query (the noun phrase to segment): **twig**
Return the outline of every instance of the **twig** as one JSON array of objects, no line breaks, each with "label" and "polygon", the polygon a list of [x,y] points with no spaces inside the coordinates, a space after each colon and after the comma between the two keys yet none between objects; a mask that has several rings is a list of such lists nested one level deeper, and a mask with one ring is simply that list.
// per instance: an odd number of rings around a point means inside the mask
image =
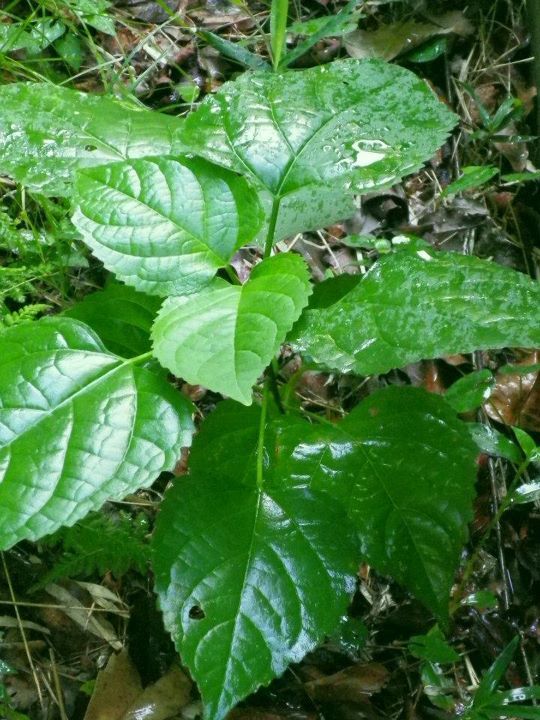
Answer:
[{"label": "twig", "polygon": [[18,609],[15,595],[4,553],[2,551],[1,555],[3,568],[15,613],[28,662],[33,676],[36,689],[41,708],[44,709],[44,701],[40,683],[32,657],[19,611]]}]

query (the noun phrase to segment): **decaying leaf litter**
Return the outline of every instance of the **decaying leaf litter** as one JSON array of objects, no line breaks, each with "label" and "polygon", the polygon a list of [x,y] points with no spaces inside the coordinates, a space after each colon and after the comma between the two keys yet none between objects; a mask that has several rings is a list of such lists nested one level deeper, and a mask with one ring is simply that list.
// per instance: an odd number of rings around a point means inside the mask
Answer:
[{"label": "decaying leaf litter", "polygon": [[[427,78],[436,91],[460,115],[460,129],[426,167],[395,187],[367,195],[351,221],[285,241],[303,255],[320,279],[333,272],[363,275],[378,253],[388,253],[402,234],[412,232],[433,246],[496,259],[502,264],[537,275],[538,185],[526,179],[535,175],[532,133],[535,91],[531,79],[527,19],[519,4],[502,2],[463,8],[413,7],[400,3],[366,3],[351,22],[318,42],[299,65],[314,65],[342,55],[390,53],[387,37],[392,37],[391,55]],[[477,501],[471,538],[455,588],[452,624],[446,642],[422,606],[394,583],[363,566],[358,570],[358,592],[338,634],[231,714],[237,718],[451,717],[462,712],[487,670],[517,633],[522,645],[501,675],[502,689],[538,683],[538,617],[540,533],[534,470],[527,479],[534,502],[518,502],[494,524],[493,517],[514,477],[516,458],[504,460],[480,453]],[[99,518],[86,520],[86,532],[125,549],[126,560],[117,567],[106,553],[96,565],[78,529],[51,543],[25,544],[4,555],[1,600],[5,613],[1,619],[3,684],[12,709],[4,708],[5,717],[72,718],[196,717],[200,710],[197,697],[164,632],[145,571],[145,546],[167,477],[148,490],[104,508]],[[71,85],[86,91],[130,92],[165,115],[182,111],[230,78],[239,67],[190,30],[195,27],[266,53],[261,27],[269,13],[265,5],[184,5],[178,24],[161,3],[130,3],[102,11],[114,20],[116,35],[94,26]],[[538,359],[535,352],[481,353],[413,364],[382,377],[355,378],[311,370],[301,375],[293,346],[282,353],[280,374],[287,380],[299,377],[298,394],[305,409],[336,419],[380,386],[412,384],[440,394],[458,380],[486,370],[494,380],[469,384],[466,392],[480,392],[484,401],[479,421],[489,419],[492,435],[485,440],[504,445],[506,428],[517,425],[534,439],[538,428]],[[11,246],[1,256],[9,275],[2,320],[12,324],[22,312],[38,314],[64,307],[101,284],[100,270],[92,259],[78,256],[61,206],[34,208],[29,197],[25,216],[5,222],[12,245],[31,236],[35,242],[33,274],[28,277]],[[40,66],[20,49],[9,51],[3,69],[7,80],[32,78]],[[340,8],[316,4],[295,8],[299,25],[289,43],[301,43],[310,23]],[[50,238],[39,236],[33,211],[64,232],[63,258],[55,258]],[[200,387],[185,385],[183,390],[205,416],[215,406],[215,396]],[[256,255],[243,250],[234,261],[241,277],[248,277]],[[61,547],[75,549],[72,566],[53,574],[64,558]],[[5,200],[12,203],[16,190],[6,181]],[[181,459],[176,472],[184,475],[190,459]],[[474,169],[492,167],[491,177]],[[136,557],[129,559],[131,544],[137,547]]]}]

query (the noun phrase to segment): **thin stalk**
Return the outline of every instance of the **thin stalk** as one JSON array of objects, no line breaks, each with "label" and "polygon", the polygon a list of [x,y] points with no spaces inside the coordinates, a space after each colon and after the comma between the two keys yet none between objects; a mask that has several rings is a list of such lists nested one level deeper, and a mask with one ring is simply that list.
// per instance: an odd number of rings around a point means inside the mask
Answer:
[{"label": "thin stalk", "polygon": [[256,478],[258,488],[262,490],[264,483],[264,446],[266,423],[267,412],[269,392],[269,383],[267,378],[264,384],[263,396],[262,400],[257,449]]},{"label": "thin stalk", "polygon": [[265,242],[264,253],[264,258],[269,257],[273,246],[275,233],[281,198],[276,196],[273,201],[267,234]]},{"label": "thin stalk", "polygon": [[149,351],[147,352],[132,358],[125,359],[123,365],[135,364],[139,364],[144,362],[154,356],[153,351]]},{"label": "thin stalk", "polygon": [[[518,468],[514,478],[505,495],[491,519],[483,535],[480,539],[473,553],[467,562],[455,596],[459,597],[463,589],[466,585],[472,574],[474,566],[480,552],[491,535],[493,529],[499,525],[502,516],[511,504],[513,494],[516,489],[523,474],[528,466],[529,462],[526,458]],[[451,604],[451,615],[459,608],[459,603],[454,600]]]}]

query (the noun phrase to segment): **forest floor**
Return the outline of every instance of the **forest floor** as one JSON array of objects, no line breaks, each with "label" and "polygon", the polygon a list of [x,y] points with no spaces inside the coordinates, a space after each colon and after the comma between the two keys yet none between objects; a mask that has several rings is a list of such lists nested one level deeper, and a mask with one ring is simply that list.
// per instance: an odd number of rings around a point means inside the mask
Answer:
[{"label": "forest floor", "polygon": [[[316,279],[342,272],[358,272],[393,237],[412,232],[438,248],[476,254],[539,278],[540,260],[540,174],[534,161],[536,101],[525,3],[508,0],[462,2],[365,1],[336,35],[321,39],[296,65],[304,68],[340,57],[377,56],[403,65],[423,77],[460,118],[460,127],[424,168],[393,188],[365,195],[356,216],[346,223],[296,237],[294,247],[308,260]],[[230,716],[236,720],[287,720],[420,719],[456,717],[488,669],[515,635],[521,636],[521,645],[502,682],[504,687],[532,686],[540,671],[540,503],[537,499],[511,508],[495,523],[493,519],[514,471],[510,462],[481,454],[478,459],[478,493],[470,535],[454,590],[452,622],[444,640],[424,606],[392,581],[362,565],[358,574],[358,592],[339,632],[298,665],[242,703]],[[23,543],[1,557],[0,577],[0,717],[17,720],[196,719],[202,710],[196,689],[181,667],[158,611],[147,564],[147,543],[166,478],[150,489],[107,506],[76,527],[37,544]],[[52,82],[88,92],[128,96],[163,113],[183,114],[243,68],[222,55],[207,32],[265,56],[269,9],[267,2],[176,1],[16,0],[2,3],[2,26],[46,21],[49,32],[60,19],[68,30],[45,46],[0,52],[1,83],[25,80]],[[77,240],[66,205],[29,194],[7,179],[0,181],[0,328],[63,310],[105,283],[105,271]],[[503,433],[516,426],[540,440],[540,373],[534,367],[522,373],[497,373],[495,390],[480,412],[482,420]],[[498,368],[510,362],[528,367],[540,363],[540,351],[457,356],[415,364],[385,376],[385,384],[414,384],[442,394],[454,379],[481,367]],[[355,378],[310,370],[304,373],[297,388],[305,408],[337,418],[380,382],[381,378]],[[290,48],[319,28],[320,19],[337,12],[346,3],[330,0],[295,0],[291,5]],[[204,414],[212,410],[215,398],[200,387],[183,387]],[[297,371],[299,358],[281,357],[283,376]],[[363,237],[355,247],[340,240],[351,232]],[[237,257],[239,274],[249,266],[249,252]],[[186,473],[186,463],[179,463],[177,473]]]}]

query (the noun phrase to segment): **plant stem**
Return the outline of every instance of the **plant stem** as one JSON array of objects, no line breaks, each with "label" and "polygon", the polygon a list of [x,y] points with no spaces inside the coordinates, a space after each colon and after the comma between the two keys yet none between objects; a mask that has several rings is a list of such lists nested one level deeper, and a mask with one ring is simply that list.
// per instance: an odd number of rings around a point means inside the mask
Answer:
[{"label": "plant stem", "polygon": [[[529,24],[531,31],[531,48],[533,56],[533,78],[537,89],[536,108],[536,135],[540,135],[540,99],[537,94],[540,93],[540,0],[527,0],[527,8]],[[537,164],[540,159],[540,140],[537,138],[534,142],[534,148],[533,159]]]},{"label": "plant stem", "polygon": [[125,365],[136,364],[140,364],[154,356],[153,351],[149,351],[135,357],[126,359],[123,364]]},{"label": "plant stem", "polygon": [[274,241],[275,232],[281,199],[280,197],[275,197],[273,201],[267,234],[264,249],[264,259],[270,256]]},{"label": "plant stem", "polygon": [[264,384],[263,396],[262,401],[257,450],[256,475],[257,487],[262,490],[264,483],[264,446],[266,423],[269,389],[268,377]]}]

